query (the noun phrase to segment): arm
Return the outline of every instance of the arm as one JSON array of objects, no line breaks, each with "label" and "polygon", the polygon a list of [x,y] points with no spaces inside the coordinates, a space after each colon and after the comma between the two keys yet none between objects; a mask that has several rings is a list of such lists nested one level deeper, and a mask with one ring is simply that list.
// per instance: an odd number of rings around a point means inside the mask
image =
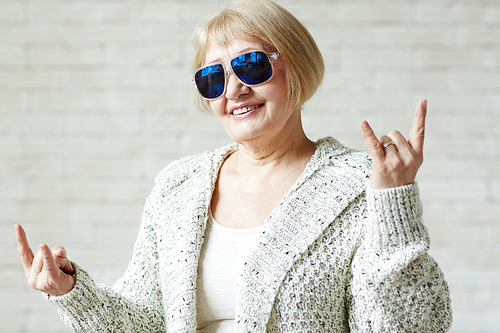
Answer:
[{"label": "arm", "polygon": [[366,192],[367,208],[363,223],[366,231],[365,237],[352,261],[352,280],[348,290],[351,296],[350,314],[350,326],[354,332],[387,332],[391,331],[418,332],[444,332],[451,326],[451,311],[449,291],[441,271],[433,259],[428,255],[429,239],[426,229],[422,221],[422,208],[415,179],[419,168],[423,161],[423,150],[427,101],[422,100],[417,107],[412,127],[407,141],[397,130],[381,136],[377,139],[367,122],[362,122],[361,129],[373,160],[371,184]]},{"label": "arm", "polygon": [[[155,189],[152,195],[148,198],[132,260],[124,276],[112,288],[101,285],[95,283],[86,272],[76,265],[70,264],[72,271],[62,269],[59,259],[47,249],[38,252],[43,256],[41,269],[31,270],[28,278],[30,286],[45,293],[48,299],[56,306],[63,321],[76,332],[101,332],[112,331],[135,332],[150,332],[165,331],[164,314],[159,283],[154,214]],[[23,239],[20,226],[16,226],[16,233],[18,237],[18,244],[22,244],[19,251],[25,270],[30,260],[35,264],[36,255],[30,258],[25,234]],[[62,288],[65,278],[73,282],[69,290]],[[51,281],[44,285],[43,281]]]},{"label": "arm", "polygon": [[367,188],[367,214],[365,218],[366,235],[352,262],[352,279],[349,288],[351,299],[349,324],[353,332],[445,332],[451,325],[451,307],[448,287],[441,271],[434,260],[428,255],[429,241],[427,231],[422,222],[422,211],[417,184],[379,190]]}]

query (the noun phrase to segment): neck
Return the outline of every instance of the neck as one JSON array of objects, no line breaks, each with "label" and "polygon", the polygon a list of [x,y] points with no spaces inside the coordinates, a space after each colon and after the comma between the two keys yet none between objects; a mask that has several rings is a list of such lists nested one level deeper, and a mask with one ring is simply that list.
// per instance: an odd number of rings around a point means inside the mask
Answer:
[{"label": "neck", "polygon": [[239,150],[235,153],[234,160],[240,171],[248,172],[255,168],[263,169],[261,167],[266,166],[272,168],[282,166],[289,166],[298,163],[303,164],[307,162],[313,154],[316,148],[316,144],[307,138],[303,130],[300,122],[298,128],[294,128],[290,129],[284,133],[282,132],[272,138],[258,139],[242,142],[240,144]]}]

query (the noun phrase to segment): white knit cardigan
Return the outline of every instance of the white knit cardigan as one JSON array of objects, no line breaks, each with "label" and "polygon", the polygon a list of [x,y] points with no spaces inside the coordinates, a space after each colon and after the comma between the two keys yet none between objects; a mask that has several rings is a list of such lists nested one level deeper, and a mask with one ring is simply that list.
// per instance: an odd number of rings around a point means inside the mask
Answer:
[{"label": "white knit cardigan", "polygon": [[[318,141],[318,148],[301,176],[268,218],[241,272],[242,277],[237,298],[235,332],[444,332],[451,326],[451,309],[448,287],[438,266],[428,254],[429,238],[422,220],[422,209],[416,184],[378,191],[369,188],[370,160],[366,153],[347,149],[331,137]],[[125,274],[112,288],[94,283],[85,271],[76,265],[76,283],[72,291],[62,297],[47,296],[56,306],[62,319],[76,332],[196,332],[196,284],[198,263],[211,197],[222,162],[238,145],[230,145],[211,152],[182,159],[166,167],[156,179],[156,184],[147,201],[133,257]]]}]

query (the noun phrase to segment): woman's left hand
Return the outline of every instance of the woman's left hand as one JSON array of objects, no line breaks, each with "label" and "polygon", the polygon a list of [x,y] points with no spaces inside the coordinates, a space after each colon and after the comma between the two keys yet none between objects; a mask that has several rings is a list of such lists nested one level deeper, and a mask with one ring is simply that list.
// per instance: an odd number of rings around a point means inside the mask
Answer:
[{"label": "woman's left hand", "polygon": [[387,135],[383,135],[377,138],[368,123],[364,120],[361,124],[361,130],[372,158],[372,166],[371,187],[375,189],[379,189],[402,186],[414,183],[419,168],[423,162],[423,150],[425,127],[425,121],[427,110],[427,101],[422,99],[417,107],[408,140],[398,131],[392,131]]}]

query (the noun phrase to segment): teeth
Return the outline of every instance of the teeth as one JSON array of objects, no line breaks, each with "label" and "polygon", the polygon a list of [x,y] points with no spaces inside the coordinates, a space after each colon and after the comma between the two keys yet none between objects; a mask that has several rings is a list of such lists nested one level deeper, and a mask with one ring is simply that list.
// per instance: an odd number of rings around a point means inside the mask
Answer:
[{"label": "teeth", "polygon": [[236,109],[233,111],[233,115],[237,115],[245,113],[258,108],[262,106],[264,104],[260,104],[260,105],[251,106],[238,109]]}]

